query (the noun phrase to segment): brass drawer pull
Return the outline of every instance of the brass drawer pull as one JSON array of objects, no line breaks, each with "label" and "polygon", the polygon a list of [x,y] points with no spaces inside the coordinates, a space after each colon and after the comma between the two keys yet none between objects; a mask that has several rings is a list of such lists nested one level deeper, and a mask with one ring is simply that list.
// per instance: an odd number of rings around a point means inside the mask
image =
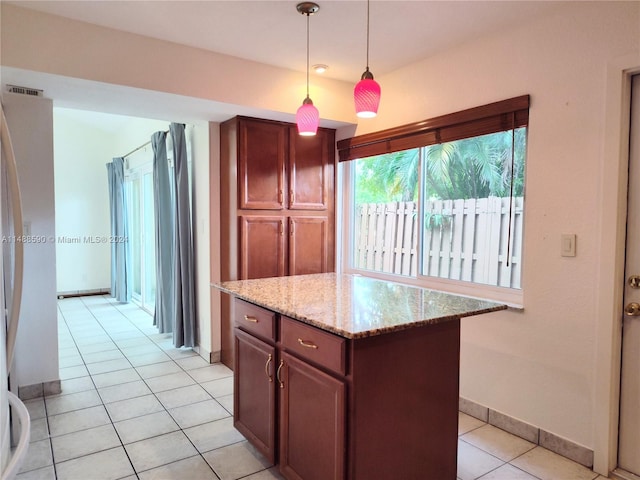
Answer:
[{"label": "brass drawer pull", "polygon": [[265,373],[269,381],[270,382],[274,381],[273,380],[269,372],[269,366],[272,361],[272,354],[269,354],[268,357],[267,361],[265,365]]},{"label": "brass drawer pull", "polygon": [[278,367],[276,374],[276,378],[280,388],[284,388],[284,384],[281,379],[280,374],[281,374],[281,370],[284,364],[284,362],[285,361],[281,360]]},{"label": "brass drawer pull", "polygon": [[258,319],[255,317],[247,315],[244,315],[244,320],[254,323],[258,323]]},{"label": "brass drawer pull", "polygon": [[300,345],[308,348],[317,349],[318,347],[318,346],[311,342],[307,342],[303,340],[300,338],[297,339],[297,340]]}]

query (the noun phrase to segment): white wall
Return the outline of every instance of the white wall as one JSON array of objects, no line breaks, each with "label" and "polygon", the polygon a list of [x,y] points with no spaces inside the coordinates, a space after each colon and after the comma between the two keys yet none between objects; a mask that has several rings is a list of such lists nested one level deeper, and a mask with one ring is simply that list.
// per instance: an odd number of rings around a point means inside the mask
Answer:
[{"label": "white wall", "polygon": [[[151,134],[157,130],[168,130],[168,122],[157,120],[81,111],[73,109],[54,108],[54,148],[56,219],[57,293],[83,293],[110,290],[111,244],[93,240],[110,236],[110,208],[106,165],[113,157],[122,156],[149,141]],[[151,161],[152,153],[150,145],[128,158],[132,167],[137,162]]]},{"label": "white wall", "polygon": [[52,100],[8,93],[3,96],[3,103],[15,153],[22,198],[23,220],[31,224],[31,237],[45,240],[40,243],[25,243],[24,248],[24,279],[20,318],[15,350],[15,379],[18,387],[58,380],[57,306],[56,300],[55,211],[53,149],[53,135]]},{"label": "white wall", "polygon": [[[192,213],[196,276],[196,311],[198,319],[198,334],[199,354],[208,361],[219,360],[216,356],[220,349],[220,330],[212,326],[211,315],[210,272],[211,268],[209,219],[210,211],[210,189],[209,178],[210,146],[209,123],[198,123],[187,129],[188,141],[191,145],[192,161],[192,181],[194,209]],[[211,189],[211,195],[215,195],[218,190],[212,184]]]},{"label": "white wall", "polygon": [[54,165],[55,175],[56,221],[57,293],[82,293],[110,289],[110,264],[111,247],[109,243],[96,243],[93,239],[110,236],[110,221],[109,198],[106,164],[111,161],[114,136],[112,132],[82,120],[73,109],[54,108]]},{"label": "white wall", "polygon": [[[58,293],[110,288],[110,244],[63,243],[60,237],[79,238],[100,235],[109,236],[110,228],[108,186],[105,164],[115,157],[124,155],[142,146],[139,150],[127,157],[127,168],[134,168],[153,160],[152,145],[146,145],[154,132],[169,130],[169,121],[56,108],[54,112],[54,129],[57,245],[58,261]],[[194,246],[196,253],[196,295],[200,354],[209,361],[213,352],[220,352],[220,332],[211,326],[209,231],[209,124],[204,122],[187,126],[187,138],[190,155],[195,208],[193,212]]]},{"label": "white wall", "polygon": [[[598,406],[595,392],[602,387],[597,377],[600,359],[595,350],[608,339],[599,337],[602,323],[613,329],[613,318],[597,316],[595,312],[617,309],[611,300],[599,305],[600,291],[618,278],[600,278],[600,263],[615,256],[616,239],[609,240],[601,227],[603,219],[615,213],[602,210],[620,190],[602,188],[601,180],[618,159],[603,155],[609,151],[604,120],[613,102],[621,103],[621,96],[607,94],[607,79],[621,83],[622,70],[611,76],[611,67],[621,55],[639,57],[640,29],[639,2],[571,2],[553,16],[514,26],[379,78],[384,93],[378,118],[360,122],[357,134],[388,128],[527,93],[532,97],[528,154],[523,282],[525,311],[506,311],[463,321],[461,395],[590,448],[608,449],[597,443],[609,425],[605,421],[597,430]],[[2,63],[12,67],[294,113],[300,95],[290,93],[303,84],[303,76],[154,40],[41,14],[2,4]],[[351,84],[327,81],[313,98],[331,106],[322,112],[329,118],[351,122]],[[578,234],[578,255],[574,258],[561,258],[559,252],[561,232]],[[178,60],[180,78],[164,74],[163,66],[172,59]],[[152,52],[163,50],[165,63],[150,62]],[[74,38],[83,38],[82,47],[93,52],[90,58],[84,55]],[[271,89],[259,88],[256,82],[279,86]],[[212,331],[218,328],[218,319],[213,319]],[[340,131],[337,138],[351,134]]]},{"label": "white wall", "polygon": [[[607,107],[607,67],[619,57],[635,54],[640,68],[640,2],[577,2],[546,18],[466,44],[380,78],[384,96],[377,119],[358,124],[358,134],[388,128],[524,94],[531,94],[527,166],[523,273],[524,311],[507,311],[463,320],[461,356],[461,395],[592,449],[596,445],[595,436],[609,433],[596,430],[596,361],[597,332],[599,324],[613,319],[597,317],[600,259],[615,248],[614,235],[601,245],[600,219],[610,214],[602,210],[601,171],[618,159],[605,157],[604,114]],[[560,234],[577,233],[577,257],[560,257]]]}]

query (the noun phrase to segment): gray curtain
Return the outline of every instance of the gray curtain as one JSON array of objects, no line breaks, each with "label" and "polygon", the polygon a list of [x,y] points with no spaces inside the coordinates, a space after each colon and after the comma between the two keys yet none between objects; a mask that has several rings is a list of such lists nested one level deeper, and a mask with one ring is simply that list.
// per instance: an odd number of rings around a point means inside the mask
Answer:
[{"label": "gray curtain", "polygon": [[156,289],[154,323],[158,328],[160,333],[166,333],[173,332],[173,327],[175,315],[175,293],[174,266],[175,262],[174,235],[174,226],[175,220],[172,189],[166,149],[166,132],[157,132],[152,135],[151,140],[154,155],[153,162],[154,204],[156,259]]},{"label": "gray curtain", "polygon": [[194,283],[195,275],[192,228],[191,206],[188,175],[188,165],[185,134],[185,125],[173,123],[169,126],[172,139],[174,166],[174,184],[176,215],[175,222],[175,315],[174,346],[178,347],[182,346],[191,347],[196,345],[195,295]]},{"label": "gray curtain", "polygon": [[117,157],[107,164],[110,203],[111,235],[124,241],[111,241],[111,295],[121,302],[127,303],[131,300],[132,287],[131,276],[131,256],[128,235],[127,203],[125,198],[124,173],[124,158]]}]

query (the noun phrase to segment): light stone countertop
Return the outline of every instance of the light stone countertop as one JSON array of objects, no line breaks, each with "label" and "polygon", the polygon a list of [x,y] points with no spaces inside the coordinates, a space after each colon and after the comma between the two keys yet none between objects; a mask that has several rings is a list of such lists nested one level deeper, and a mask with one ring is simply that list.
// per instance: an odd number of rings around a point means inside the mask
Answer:
[{"label": "light stone countertop", "polygon": [[213,287],[239,298],[346,338],[354,339],[383,334],[418,326],[438,323],[458,318],[507,309],[506,305],[371,278],[357,275],[326,273],[320,274],[278,277],[213,283]]}]

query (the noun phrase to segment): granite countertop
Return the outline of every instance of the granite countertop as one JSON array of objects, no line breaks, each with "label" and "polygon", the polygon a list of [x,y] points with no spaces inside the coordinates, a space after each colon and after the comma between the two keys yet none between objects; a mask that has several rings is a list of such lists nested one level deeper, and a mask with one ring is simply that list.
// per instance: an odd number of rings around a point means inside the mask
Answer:
[{"label": "granite countertop", "polygon": [[438,323],[464,317],[506,309],[506,305],[371,278],[358,275],[327,273],[321,274],[292,276],[213,283],[212,286],[239,298],[322,329],[350,339],[360,338],[392,332],[418,326]]}]

